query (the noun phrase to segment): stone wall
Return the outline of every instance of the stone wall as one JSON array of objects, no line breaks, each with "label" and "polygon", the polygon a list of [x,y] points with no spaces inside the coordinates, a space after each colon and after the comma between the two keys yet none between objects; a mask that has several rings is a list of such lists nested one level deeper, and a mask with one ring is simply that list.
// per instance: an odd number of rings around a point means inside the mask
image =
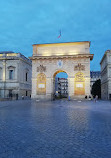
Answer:
[{"label": "stone wall", "polygon": [[101,98],[107,100],[107,99],[111,99],[111,50],[107,50],[104,55],[102,59],[100,65],[101,63]]}]

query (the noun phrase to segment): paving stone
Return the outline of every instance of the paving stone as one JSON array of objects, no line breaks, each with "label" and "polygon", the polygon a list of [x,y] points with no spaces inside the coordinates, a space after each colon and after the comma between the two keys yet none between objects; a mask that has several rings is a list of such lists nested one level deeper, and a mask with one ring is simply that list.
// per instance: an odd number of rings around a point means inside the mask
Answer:
[{"label": "paving stone", "polygon": [[13,101],[0,102],[0,158],[110,158],[111,156],[111,102],[107,101],[98,101],[96,104],[92,101],[80,101],[82,102],[74,101],[59,100],[55,101],[45,101],[47,102],[42,101],[38,102],[29,100]]}]

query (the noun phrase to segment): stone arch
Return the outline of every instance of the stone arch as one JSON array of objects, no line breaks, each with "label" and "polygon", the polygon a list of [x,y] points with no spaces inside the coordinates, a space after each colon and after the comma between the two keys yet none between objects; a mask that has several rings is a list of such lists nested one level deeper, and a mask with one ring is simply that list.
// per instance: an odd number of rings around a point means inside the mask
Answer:
[{"label": "stone arch", "polygon": [[[63,72],[67,74],[68,76],[68,74],[65,70],[61,69],[57,69],[53,74],[53,78],[52,76],[53,80],[53,84],[52,88],[53,86],[52,93],[54,96],[55,94],[55,78],[58,73]],[[67,79],[68,79],[68,78],[67,77]]]},{"label": "stone arch", "polygon": [[84,73],[80,72],[78,72],[75,74],[74,85],[74,94],[77,95],[85,95],[85,80]]},{"label": "stone arch", "polygon": [[68,76],[68,74],[65,70],[61,69],[57,69],[59,70],[55,70],[52,75],[53,75],[53,79],[58,73],[62,72],[66,73]]},{"label": "stone arch", "polygon": [[37,76],[37,95],[45,95],[46,93],[46,75],[43,73],[39,73]]}]

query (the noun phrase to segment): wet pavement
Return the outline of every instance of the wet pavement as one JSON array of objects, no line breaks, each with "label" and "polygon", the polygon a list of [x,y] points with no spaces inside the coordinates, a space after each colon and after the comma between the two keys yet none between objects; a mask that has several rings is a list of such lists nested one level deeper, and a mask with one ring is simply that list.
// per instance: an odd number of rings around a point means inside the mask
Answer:
[{"label": "wet pavement", "polygon": [[21,101],[12,101],[0,102],[0,158],[111,158],[111,103],[107,101],[98,101],[96,104],[92,101],[72,101],[60,100],[51,102],[51,101],[44,102],[27,100]]}]

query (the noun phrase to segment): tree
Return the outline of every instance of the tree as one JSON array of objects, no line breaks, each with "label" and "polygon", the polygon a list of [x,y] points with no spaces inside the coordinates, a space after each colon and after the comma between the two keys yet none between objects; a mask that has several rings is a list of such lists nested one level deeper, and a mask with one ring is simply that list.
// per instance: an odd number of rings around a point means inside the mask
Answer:
[{"label": "tree", "polygon": [[98,80],[94,83],[92,87],[91,94],[94,96],[98,95],[98,98],[101,98],[101,80],[100,79]]}]

